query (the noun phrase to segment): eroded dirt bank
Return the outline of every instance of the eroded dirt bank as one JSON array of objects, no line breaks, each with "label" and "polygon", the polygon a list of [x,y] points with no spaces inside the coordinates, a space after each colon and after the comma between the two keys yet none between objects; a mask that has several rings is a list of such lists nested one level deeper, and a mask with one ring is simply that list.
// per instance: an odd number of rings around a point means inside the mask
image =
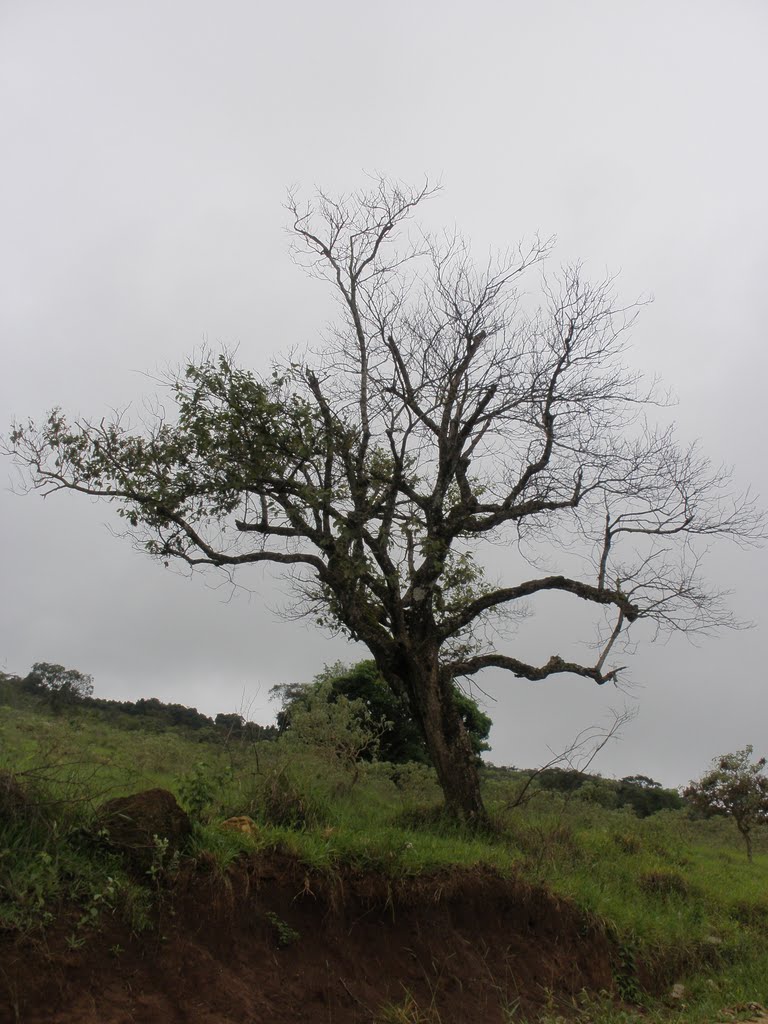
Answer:
[{"label": "eroded dirt bank", "polygon": [[392,884],[383,877],[343,875],[332,880],[313,878],[291,860],[270,858],[242,865],[225,881],[201,868],[181,879],[166,900],[157,929],[134,936],[114,917],[79,949],[71,949],[66,940],[72,924],[64,922],[35,943],[9,935],[0,937],[0,1021],[18,1024],[290,1024],[303,1021],[321,1024],[357,1024],[374,1021],[384,1003],[402,1003],[408,993],[424,1008],[435,1005],[444,1024],[504,1024],[507,1012],[518,1000],[524,1011],[543,1004],[552,992],[564,998],[584,990],[611,990],[611,944],[603,933],[567,903],[560,902],[544,891],[482,871],[443,874]]}]

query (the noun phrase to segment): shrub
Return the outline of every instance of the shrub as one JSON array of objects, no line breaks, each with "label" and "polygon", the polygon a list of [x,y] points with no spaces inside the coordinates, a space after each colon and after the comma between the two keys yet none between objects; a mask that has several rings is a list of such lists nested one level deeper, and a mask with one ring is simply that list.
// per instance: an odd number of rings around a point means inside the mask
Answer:
[{"label": "shrub", "polygon": [[314,787],[304,780],[299,778],[285,766],[270,773],[263,781],[260,796],[260,807],[264,820],[268,824],[296,829],[310,828],[327,823],[330,816],[330,806],[326,797]]},{"label": "shrub", "polygon": [[8,771],[0,771],[0,824],[7,822],[17,821],[21,818],[27,816],[31,809],[31,803],[25,789],[19,781],[16,775]]},{"label": "shrub", "polygon": [[635,854],[640,852],[643,845],[639,836],[632,832],[627,831],[625,832],[618,832],[613,834],[613,841],[618,848],[627,854]]},{"label": "shrub", "polygon": [[221,791],[224,780],[221,772],[217,772],[204,762],[198,762],[191,771],[180,777],[177,783],[177,787],[181,803],[184,808],[193,820],[201,822],[207,820],[208,816],[205,812],[210,809],[217,794]]},{"label": "shrub", "polygon": [[641,874],[638,879],[639,889],[649,894],[667,897],[675,895],[684,896],[688,894],[689,888],[687,880],[677,872],[666,870],[653,870]]}]

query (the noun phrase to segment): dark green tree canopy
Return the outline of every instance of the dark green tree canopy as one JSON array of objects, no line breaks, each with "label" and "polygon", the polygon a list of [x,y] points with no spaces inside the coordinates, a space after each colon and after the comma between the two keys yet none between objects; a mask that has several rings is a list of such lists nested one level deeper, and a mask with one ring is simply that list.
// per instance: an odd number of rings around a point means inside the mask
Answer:
[{"label": "dark green tree canopy", "polygon": [[641,788],[647,790],[657,790],[661,788],[661,783],[647,776],[641,774],[624,777],[620,780],[622,784]]},{"label": "dark green tree canopy", "polygon": [[[289,727],[293,708],[304,704],[314,691],[329,684],[329,699],[341,696],[351,701],[362,701],[372,721],[389,723],[379,738],[377,755],[380,760],[396,763],[417,762],[430,764],[430,755],[424,736],[408,705],[407,696],[394,693],[382,676],[373,660],[365,660],[350,666],[338,662],[328,667],[309,684],[284,684],[272,688],[273,694],[281,700],[281,709],[277,715],[278,728],[282,731]],[[456,692],[455,700],[474,751],[477,756],[490,748],[487,742],[492,722],[473,699],[464,693]]]},{"label": "dark green tree canopy", "polygon": [[658,782],[644,775],[637,775],[622,778],[617,785],[617,802],[619,806],[630,806],[639,817],[647,817],[662,810],[673,810],[680,809],[684,803],[677,790],[666,789]]},{"label": "dark green tree canopy", "polygon": [[63,665],[46,663],[35,663],[23,681],[22,686],[29,691],[45,696],[55,709],[91,697],[93,690],[93,677],[74,669],[66,669]]},{"label": "dark green tree canopy", "polygon": [[[551,244],[538,239],[476,265],[463,238],[406,231],[410,216],[433,192],[381,179],[363,191],[338,198],[319,191],[305,204],[292,194],[288,204],[296,262],[332,288],[339,302],[339,322],[319,354],[294,356],[261,376],[224,355],[204,354],[168,381],[170,398],[153,421],[135,428],[127,418],[73,421],[56,409],[42,423],[16,423],[6,444],[35,490],[76,490],[114,502],[135,542],[158,559],[233,570],[264,562],[282,565],[295,583],[299,610],[365,644],[394,694],[405,697],[427,743],[451,811],[468,819],[484,817],[474,753],[460,710],[455,681],[493,667],[535,682],[564,672],[602,684],[619,677],[615,654],[635,624],[646,620],[660,630],[705,633],[732,621],[720,594],[706,587],[699,565],[706,546],[720,536],[748,543],[761,538],[765,523],[748,496],[732,490],[729,473],[644,418],[644,405],[656,396],[624,363],[626,333],[637,311],[616,300],[611,279],[590,283],[577,264],[540,279],[540,301],[532,300],[527,275],[549,255]],[[549,592],[592,611],[599,639],[595,655],[586,662],[559,654],[557,623],[552,621],[553,652],[536,664],[510,649],[509,623]],[[509,580],[485,573],[477,552],[487,543],[504,544],[521,556],[505,565]]]}]

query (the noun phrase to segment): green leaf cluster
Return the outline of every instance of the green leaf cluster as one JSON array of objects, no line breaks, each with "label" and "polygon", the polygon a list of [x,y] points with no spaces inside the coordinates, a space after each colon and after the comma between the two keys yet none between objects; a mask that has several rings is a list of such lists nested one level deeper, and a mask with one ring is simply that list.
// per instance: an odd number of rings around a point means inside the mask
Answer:
[{"label": "green leaf cluster", "polygon": [[[373,660],[364,660],[350,666],[336,662],[317,675],[311,684],[288,684],[272,688],[283,704],[277,716],[278,728],[284,732],[302,718],[305,709],[320,697],[327,703],[350,702],[367,721],[382,724],[377,747],[377,755],[380,760],[398,764],[413,762],[428,764],[430,760],[423,734],[413,716],[406,696],[396,694],[386,683]],[[455,688],[454,700],[469,735],[473,750],[478,756],[489,748],[487,741],[492,722],[473,699]],[[367,751],[362,755],[365,760],[371,760],[372,752]]]}]

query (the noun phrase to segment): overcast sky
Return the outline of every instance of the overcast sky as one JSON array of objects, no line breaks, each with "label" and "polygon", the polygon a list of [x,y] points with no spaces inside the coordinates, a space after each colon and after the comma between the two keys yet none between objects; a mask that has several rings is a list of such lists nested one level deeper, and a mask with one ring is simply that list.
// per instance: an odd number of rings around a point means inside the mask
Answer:
[{"label": "overcast sky", "polygon": [[[12,417],[38,416],[53,405],[96,417],[153,393],[152,372],[180,362],[203,342],[238,346],[242,361],[264,370],[272,354],[316,339],[330,312],[326,293],[290,263],[282,204],[287,185],[357,188],[368,169],[419,182],[426,173],[446,186],[428,212],[431,224],[459,225],[483,252],[535,232],[558,235],[557,260],[581,257],[594,275],[619,270],[622,296],[654,295],[633,332],[632,363],[663,378],[680,400],[674,414],[683,438],[700,437],[712,458],[734,464],[738,480],[768,498],[766,435],[768,215],[768,4],[763,0],[528,0],[269,4],[245,0],[148,0],[121,4],[96,0],[0,0],[0,407],[4,430]],[[366,656],[300,623],[281,621],[278,579],[255,569],[243,581],[251,596],[164,570],[109,533],[110,509],[76,495],[14,497],[9,463],[3,462],[0,498],[0,669],[25,674],[34,661],[56,661],[94,674],[97,696],[175,700],[214,714],[248,704],[256,721],[271,718],[270,685],[311,678],[327,662]],[[596,766],[606,774],[647,773],[671,785],[684,783],[718,753],[751,743],[768,754],[765,652],[768,638],[768,553],[724,547],[713,550],[708,570],[715,583],[733,589],[732,608],[756,627],[691,646],[683,639],[641,646],[631,661],[629,695],[567,676],[535,684],[488,672],[494,762],[533,766],[626,700],[640,712]],[[530,625],[535,649],[556,653],[561,610],[542,605]]]}]

